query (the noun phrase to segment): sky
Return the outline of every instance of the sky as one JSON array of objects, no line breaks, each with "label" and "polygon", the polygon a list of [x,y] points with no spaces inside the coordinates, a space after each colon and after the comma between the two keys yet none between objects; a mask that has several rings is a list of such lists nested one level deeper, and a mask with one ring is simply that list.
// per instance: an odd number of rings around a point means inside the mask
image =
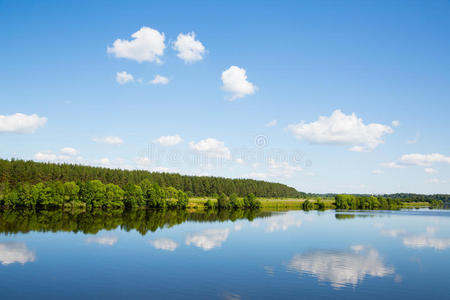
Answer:
[{"label": "sky", "polygon": [[2,44],[0,48],[0,158],[73,163],[106,167],[240,178],[251,178],[284,183],[306,192],[389,193],[402,192],[425,193],[450,193],[450,126],[448,120],[450,109],[450,3],[446,1],[91,1],[0,1],[0,32]]}]

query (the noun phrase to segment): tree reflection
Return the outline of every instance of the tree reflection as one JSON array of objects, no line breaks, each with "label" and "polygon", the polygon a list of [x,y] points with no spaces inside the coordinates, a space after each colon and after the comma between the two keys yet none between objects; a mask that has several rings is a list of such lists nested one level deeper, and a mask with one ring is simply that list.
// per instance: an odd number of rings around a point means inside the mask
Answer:
[{"label": "tree reflection", "polygon": [[147,210],[139,209],[137,210],[96,210],[88,212],[75,210],[71,211],[55,210],[51,211],[47,210],[43,211],[35,210],[4,210],[0,211],[0,232],[6,234],[26,233],[31,231],[52,232],[64,231],[77,233],[80,232],[87,234],[95,234],[102,230],[112,230],[118,228],[128,231],[135,230],[144,235],[149,231],[153,232],[162,228],[169,228],[187,221],[196,222],[214,222],[235,221],[239,219],[246,219],[250,221],[259,217],[266,217],[271,215],[271,213],[252,210],[230,210],[198,212],[191,213],[181,210]]}]

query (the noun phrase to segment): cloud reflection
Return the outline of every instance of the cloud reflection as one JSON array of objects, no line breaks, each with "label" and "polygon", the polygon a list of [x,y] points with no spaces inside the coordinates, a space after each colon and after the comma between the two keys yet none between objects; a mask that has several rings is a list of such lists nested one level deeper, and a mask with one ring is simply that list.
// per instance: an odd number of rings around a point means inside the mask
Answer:
[{"label": "cloud reflection", "polygon": [[266,233],[267,232],[286,231],[288,228],[293,227],[299,227],[302,225],[302,221],[298,214],[291,214],[287,213],[289,214],[278,215],[270,217],[267,221],[266,229]]},{"label": "cloud reflection", "polygon": [[288,265],[288,270],[296,271],[302,274],[309,274],[315,276],[321,281],[325,281],[330,282],[331,286],[337,289],[344,287],[348,285],[357,286],[366,276],[379,277],[384,277],[394,273],[394,268],[385,266],[382,258],[376,249],[360,245],[352,246],[352,250],[342,251],[320,250],[295,255]]},{"label": "cloud reflection", "polygon": [[435,234],[439,229],[435,227],[427,227],[426,233],[417,234],[409,233],[407,231],[399,229],[386,229],[381,231],[381,234],[387,236],[401,239],[404,246],[411,248],[432,248],[438,250],[444,250],[450,247],[450,238],[444,238],[436,237]]},{"label": "cloud reflection", "polygon": [[150,244],[156,249],[169,251],[173,251],[178,247],[178,243],[170,239],[166,238],[161,238],[153,241],[149,241]]},{"label": "cloud reflection", "polygon": [[33,262],[35,259],[35,254],[32,250],[31,252],[24,243],[12,242],[4,242],[0,244],[0,262],[4,265],[8,265],[14,263],[21,263],[22,265],[28,262]]},{"label": "cloud reflection", "polygon": [[191,243],[197,247],[201,248],[206,251],[210,250],[217,247],[221,247],[222,243],[227,240],[230,230],[227,228],[223,229],[208,229],[201,232],[192,234],[188,234],[186,238],[186,245],[190,245]]},{"label": "cloud reflection", "polygon": [[118,237],[114,236],[104,236],[96,237],[98,236],[93,236],[85,239],[85,242],[89,244],[93,243],[101,245],[112,246],[117,243],[118,239]]}]

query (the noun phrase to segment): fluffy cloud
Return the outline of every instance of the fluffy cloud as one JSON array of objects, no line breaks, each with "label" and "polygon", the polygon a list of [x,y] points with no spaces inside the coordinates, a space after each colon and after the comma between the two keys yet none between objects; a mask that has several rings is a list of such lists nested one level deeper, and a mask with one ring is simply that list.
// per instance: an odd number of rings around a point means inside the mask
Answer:
[{"label": "fluffy cloud", "polygon": [[114,136],[109,136],[105,137],[94,137],[92,140],[95,142],[99,143],[114,144],[123,144],[124,142],[120,137]]},{"label": "fluffy cloud", "polygon": [[400,121],[396,120],[393,120],[395,121],[391,121],[393,122],[391,123],[393,127],[397,127],[400,126]]},{"label": "fluffy cloud", "polygon": [[134,79],[133,75],[130,74],[125,71],[121,72],[117,72],[116,75],[116,81],[121,85],[125,84],[129,82],[133,82],[134,80]]},{"label": "fluffy cloud", "polygon": [[65,147],[60,150],[61,153],[67,155],[74,156],[78,154],[78,151],[76,149],[69,147]]},{"label": "fluffy cloud", "polygon": [[88,243],[93,243],[101,245],[110,246],[112,246],[117,243],[118,239],[118,237],[114,236],[103,236],[99,237],[95,236],[93,236],[85,239],[85,242]]},{"label": "fluffy cloud", "polygon": [[424,170],[425,172],[430,174],[434,173],[438,173],[438,171],[436,169],[432,168],[425,168]]},{"label": "fluffy cloud", "polygon": [[221,247],[222,243],[227,240],[229,233],[229,228],[223,229],[208,229],[201,232],[187,235],[185,243],[189,246],[191,243],[197,247],[201,248],[206,251],[210,250],[217,247]]},{"label": "fluffy cloud", "polygon": [[31,252],[24,243],[12,242],[0,242],[0,262],[4,265],[8,265],[14,263],[19,263],[24,264],[28,262],[33,262],[35,259],[35,254],[32,250]]},{"label": "fluffy cloud", "polygon": [[169,83],[169,79],[166,77],[159,75],[155,75],[154,79],[153,79],[148,83],[155,85],[165,85]]},{"label": "fluffy cloud", "polygon": [[201,42],[195,39],[195,32],[184,34],[180,33],[177,38],[172,47],[178,52],[177,56],[182,59],[183,59],[185,63],[192,63],[196,61],[202,60],[205,52],[205,48]]},{"label": "fluffy cloud", "polygon": [[343,113],[339,110],[335,110],[330,117],[324,116],[320,116],[317,121],[309,123],[303,121],[297,124],[292,124],[287,127],[294,134],[297,139],[304,140],[314,144],[352,145],[354,146],[349,150],[360,152],[365,151],[371,151],[383,142],[382,138],[385,134],[389,134],[393,133],[393,129],[389,126],[375,123],[368,124],[364,124],[362,119],[357,117],[354,113],[347,115]]},{"label": "fluffy cloud", "polygon": [[189,144],[190,149],[212,158],[216,158],[231,159],[231,153],[229,149],[225,146],[224,142],[217,140],[213,138],[208,138],[203,140],[202,140],[197,143],[191,142]]},{"label": "fluffy cloud", "polygon": [[400,162],[403,164],[410,165],[427,166],[431,165],[435,163],[446,163],[450,164],[450,156],[446,156],[442,154],[437,153],[429,154],[422,154],[415,153],[411,154],[407,154],[403,155],[400,159]]},{"label": "fluffy cloud", "polygon": [[404,166],[399,164],[395,162],[388,162],[384,163],[379,164],[383,167],[388,168],[399,169],[404,168]]},{"label": "fluffy cloud", "polygon": [[44,126],[47,122],[47,118],[43,117],[39,117],[37,114],[27,115],[21,113],[17,113],[12,115],[0,115],[0,133],[20,133],[29,134],[33,133],[40,127]]},{"label": "fluffy cloud", "polygon": [[385,277],[394,273],[394,269],[384,265],[383,260],[377,250],[363,246],[358,245],[351,247],[353,251],[333,251],[319,250],[296,255],[288,264],[288,269],[297,271],[302,274],[310,274],[315,276],[321,281],[325,281],[330,282],[331,286],[337,289],[350,285],[356,287],[366,276],[379,277]]},{"label": "fluffy cloud", "polygon": [[223,84],[223,89],[231,94],[229,100],[232,101],[252,94],[256,92],[257,87],[247,80],[246,70],[242,68],[236,66],[232,66],[223,72],[221,77]]},{"label": "fluffy cloud", "polygon": [[373,174],[379,174],[377,175],[382,174],[385,172],[383,170],[375,169],[377,170],[373,170],[372,173]]},{"label": "fluffy cloud", "polygon": [[266,127],[272,127],[277,125],[277,120],[273,120],[269,122],[266,124]]},{"label": "fluffy cloud", "polygon": [[145,61],[161,63],[160,57],[164,54],[165,44],[165,35],[154,29],[144,26],[138,31],[132,34],[132,40],[123,40],[119,39],[115,40],[112,47],[107,47],[107,52],[114,55],[118,58],[125,58],[138,61],[140,63]]},{"label": "fluffy cloud", "polygon": [[154,142],[158,143],[164,146],[172,146],[177,144],[183,141],[183,140],[179,135],[175,135],[173,136],[162,136],[155,140]]},{"label": "fluffy cloud", "polygon": [[155,248],[160,250],[173,251],[178,247],[178,243],[175,242],[175,241],[165,238],[161,238],[153,241],[149,241],[150,244]]}]

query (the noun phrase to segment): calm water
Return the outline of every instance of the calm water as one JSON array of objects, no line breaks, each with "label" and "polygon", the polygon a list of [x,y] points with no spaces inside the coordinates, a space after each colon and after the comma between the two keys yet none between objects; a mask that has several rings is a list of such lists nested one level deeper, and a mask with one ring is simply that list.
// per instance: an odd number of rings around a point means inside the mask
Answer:
[{"label": "calm water", "polygon": [[282,213],[239,213],[215,215],[178,213],[145,212],[97,214],[63,214],[59,212],[34,213],[30,212],[0,212],[0,298],[59,299],[101,298],[116,299],[279,299],[284,298],[399,299],[450,299],[450,211],[413,211],[340,213],[334,211],[318,212],[293,211]]}]

